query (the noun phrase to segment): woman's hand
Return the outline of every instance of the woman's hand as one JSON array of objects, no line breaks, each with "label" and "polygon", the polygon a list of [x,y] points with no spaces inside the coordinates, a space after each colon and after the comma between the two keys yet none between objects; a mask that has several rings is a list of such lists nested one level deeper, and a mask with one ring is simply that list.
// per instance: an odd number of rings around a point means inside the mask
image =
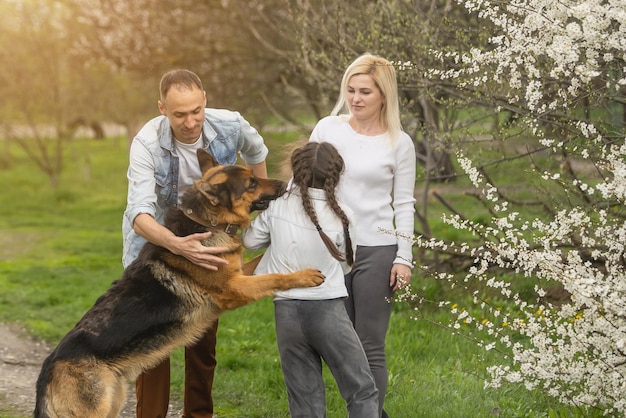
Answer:
[{"label": "woman's hand", "polygon": [[395,263],[392,268],[390,276],[390,287],[395,291],[403,288],[409,285],[412,277],[412,273],[410,268],[403,264]]}]

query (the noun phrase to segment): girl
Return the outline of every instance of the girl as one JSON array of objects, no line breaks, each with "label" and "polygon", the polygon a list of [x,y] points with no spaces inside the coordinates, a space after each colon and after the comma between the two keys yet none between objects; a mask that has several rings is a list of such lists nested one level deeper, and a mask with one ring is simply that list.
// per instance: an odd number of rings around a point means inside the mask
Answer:
[{"label": "girl", "polygon": [[270,203],[269,207],[257,217],[243,235],[243,244],[252,250],[268,247],[254,273],[293,272],[303,268],[318,268],[325,276],[325,282],[316,288],[301,288],[277,292],[274,300],[277,341],[288,398],[291,417],[326,417],[325,385],[322,376],[322,358],[328,366],[347,405],[350,418],[378,418],[378,393],[363,348],[345,309],[344,299],[347,295],[344,278],[353,261],[351,210],[339,203],[336,197],[336,188],[344,168],[343,159],[332,144],[310,142],[292,152],[291,165],[293,175],[290,190],[282,197]]}]

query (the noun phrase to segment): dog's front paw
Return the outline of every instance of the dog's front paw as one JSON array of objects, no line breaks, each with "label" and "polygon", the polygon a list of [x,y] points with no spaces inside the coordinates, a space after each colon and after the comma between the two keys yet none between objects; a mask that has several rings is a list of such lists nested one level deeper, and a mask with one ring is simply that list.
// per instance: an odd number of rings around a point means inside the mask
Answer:
[{"label": "dog's front paw", "polygon": [[296,285],[295,287],[313,287],[318,286],[324,282],[325,277],[319,270],[315,269],[305,269],[294,273],[294,281]]}]

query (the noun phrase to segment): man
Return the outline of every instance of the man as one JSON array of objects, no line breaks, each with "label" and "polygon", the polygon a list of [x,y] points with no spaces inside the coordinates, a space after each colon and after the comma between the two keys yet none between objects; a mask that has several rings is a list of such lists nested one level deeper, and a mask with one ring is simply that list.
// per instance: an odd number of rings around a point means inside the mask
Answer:
[{"label": "man", "polygon": [[[227,262],[218,255],[227,248],[202,246],[201,241],[209,236],[210,232],[178,237],[162,225],[167,208],[177,205],[184,189],[201,176],[195,150],[202,148],[210,152],[220,165],[235,164],[238,153],[256,176],[268,177],[265,161],[268,151],[261,136],[239,113],[226,110],[206,108],[207,100],[201,81],[195,73],[187,70],[173,70],[163,75],[160,84],[160,98],[158,105],[161,115],[148,122],[133,139],[130,150],[128,198],[123,220],[124,241],[123,262],[125,268],[135,259],[146,240],[185,257],[199,266],[214,270]],[[213,406],[211,391],[216,363],[215,353],[217,321],[193,347],[185,347],[185,380],[183,417],[213,417]],[[168,409],[170,382],[170,362],[168,358],[160,365],[140,375],[136,380],[137,418],[165,418]]]}]

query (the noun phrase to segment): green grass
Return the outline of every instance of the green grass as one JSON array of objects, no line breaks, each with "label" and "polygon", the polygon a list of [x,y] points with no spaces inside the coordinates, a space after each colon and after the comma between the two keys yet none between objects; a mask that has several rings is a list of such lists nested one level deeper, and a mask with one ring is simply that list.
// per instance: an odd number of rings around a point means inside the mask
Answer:
[{"label": "green grass", "polygon": [[0,407],[0,418],[28,418],[28,415],[15,413],[15,412],[9,409]]},{"label": "green grass", "polygon": [[[70,158],[77,153],[72,149],[68,150],[67,164],[59,190],[51,190],[47,180],[19,150],[12,148],[13,164],[0,172],[3,193],[0,197],[0,321],[21,323],[33,334],[55,345],[121,272],[121,219],[126,197],[127,148],[122,141],[90,141],[88,146],[81,145],[82,158]],[[485,353],[466,340],[423,320],[415,320],[407,305],[394,306],[387,348],[390,379],[386,408],[391,417],[512,417],[579,416],[575,410],[561,405],[537,392],[528,392],[522,387],[513,385],[495,390],[483,388],[484,366],[500,360],[495,353]],[[272,302],[269,298],[222,315],[218,335],[218,364],[214,389],[216,413],[220,417],[288,417],[287,402],[275,339]],[[346,417],[345,405],[329,372],[326,368],[328,417]],[[182,349],[173,354],[172,396],[181,400],[182,374]],[[267,142],[272,152],[296,136],[273,135]],[[434,286],[425,279],[415,278],[416,286],[427,288]],[[447,312],[431,311],[432,318],[445,321]],[[270,163],[270,174],[274,174],[279,165],[272,153]],[[0,410],[0,417],[17,417],[9,411]]]}]

